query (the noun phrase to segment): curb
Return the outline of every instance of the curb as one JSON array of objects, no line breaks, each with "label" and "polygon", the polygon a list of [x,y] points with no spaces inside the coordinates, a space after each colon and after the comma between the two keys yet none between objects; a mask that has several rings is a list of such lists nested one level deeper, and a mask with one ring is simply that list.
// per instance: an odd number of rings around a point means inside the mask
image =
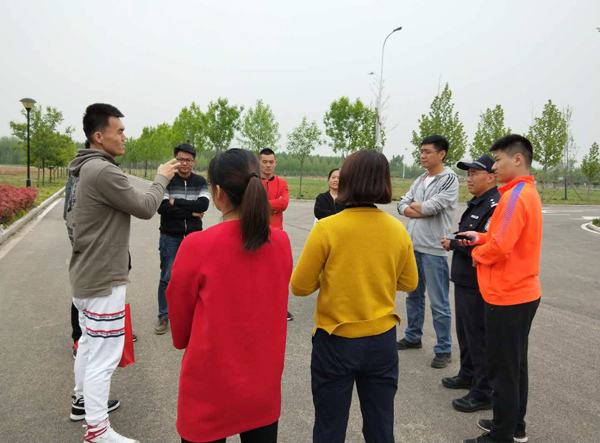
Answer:
[{"label": "curb", "polygon": [[61,197],[64,192],[65,188],[63,187],[58,191],[54,194],[48,198],[38,206],[29,211],[26,215],[11,225],[7,230],[3,231],[0,235],[0,246],[4,243],[12,236],[25,226],[35,217],[48,206],[60,197]]},{"label": "curb", "polygon": [[596,232],[600,233],[600,227],[595,226],[594,224],[590,222],[590,223],[587,224],[587,227],[592,230]]}]

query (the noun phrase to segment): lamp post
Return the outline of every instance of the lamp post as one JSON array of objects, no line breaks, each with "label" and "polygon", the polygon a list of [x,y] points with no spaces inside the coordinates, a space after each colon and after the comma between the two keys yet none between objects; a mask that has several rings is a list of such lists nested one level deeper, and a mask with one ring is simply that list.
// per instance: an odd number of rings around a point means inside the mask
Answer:
[{"label": "lamp post", "polygon": [[381,140],[381,121],[380,123],[381,115],[382,96],[383,80],[384,52],[386,42],[389,37],[394,33],[401,30],[403,27],[398,27],[388,34],[384,41],[382,48],[381,67],[380,75],[379,80],[379,92],[377,100],[377,105],[376,128],[376,137],[375,146],[378,152],[382,152],[383,148]]},{"label": "lamp post", "polygon": [[24,98],[20,100],[23,105],[27,111],[27,174],[26,187],[31,187],[30,172],[30,110],[35,106],[36,101],[30,98]]}]

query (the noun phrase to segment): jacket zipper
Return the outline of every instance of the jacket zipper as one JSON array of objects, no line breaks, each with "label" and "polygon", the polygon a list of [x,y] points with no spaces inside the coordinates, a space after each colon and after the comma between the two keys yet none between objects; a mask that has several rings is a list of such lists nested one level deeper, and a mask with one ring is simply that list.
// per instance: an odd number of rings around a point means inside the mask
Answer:
[{"label": "jacket zipper", "polygon": [[[184,193],[184,197],[187,201],[187,182],[188,181],[184,180],[184,185],[185,189]],[[184,239],[187,234],[187,222],[185,218],[184,219]]]}]

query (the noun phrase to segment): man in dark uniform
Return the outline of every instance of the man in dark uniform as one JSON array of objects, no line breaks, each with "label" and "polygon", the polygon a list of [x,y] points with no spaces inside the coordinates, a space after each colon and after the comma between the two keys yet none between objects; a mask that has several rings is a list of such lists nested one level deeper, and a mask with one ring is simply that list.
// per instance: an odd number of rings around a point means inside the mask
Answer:
[{"label": "man in dark uniform", "polygon": [[[451,268],[451,280],[454,284],[456,325],[456,329],[460,352],[461,366],[457,376],[442,379],[442,384],[448,389],[469,389],[469,393],[463,397],[453,400],[452,404],[455,409],[462,412],[472,412],[492,409],[492,390],[489,385],[486,373],[486,358],[484,302],[478,286],[476,270],[472,263],[471,252],[474,246],[462,246],[455,240],[449,240],[443,237],[442,244],[445,249],[454,251]],[[492,168],[494,160],[486,154],[471,163],[459,162],[457,168],[468,171],[468,189],[474,196],[467,204],[467,208],[460,220],[458,232],[470,231],[487,232],[489,221],[501,196],[496,186],[496,178]]]}]

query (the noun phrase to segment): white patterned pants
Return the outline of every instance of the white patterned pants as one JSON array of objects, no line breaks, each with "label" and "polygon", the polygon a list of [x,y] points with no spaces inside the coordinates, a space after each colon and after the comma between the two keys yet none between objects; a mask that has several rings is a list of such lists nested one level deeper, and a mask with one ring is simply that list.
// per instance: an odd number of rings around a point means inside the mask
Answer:
[{"label": "white patterned pants", "polygon": [[97,425],[108,418],[108,402],[112,375],[121,360],[124,344],[126,285],[112,287],[112,293],[108,296],[89,298],[73,298],[73,302],[79,312],[79,323],[82,331],[74,367],[75,383],[74,393],[77,398],[84,397],[87,424],[91,426]]}]

